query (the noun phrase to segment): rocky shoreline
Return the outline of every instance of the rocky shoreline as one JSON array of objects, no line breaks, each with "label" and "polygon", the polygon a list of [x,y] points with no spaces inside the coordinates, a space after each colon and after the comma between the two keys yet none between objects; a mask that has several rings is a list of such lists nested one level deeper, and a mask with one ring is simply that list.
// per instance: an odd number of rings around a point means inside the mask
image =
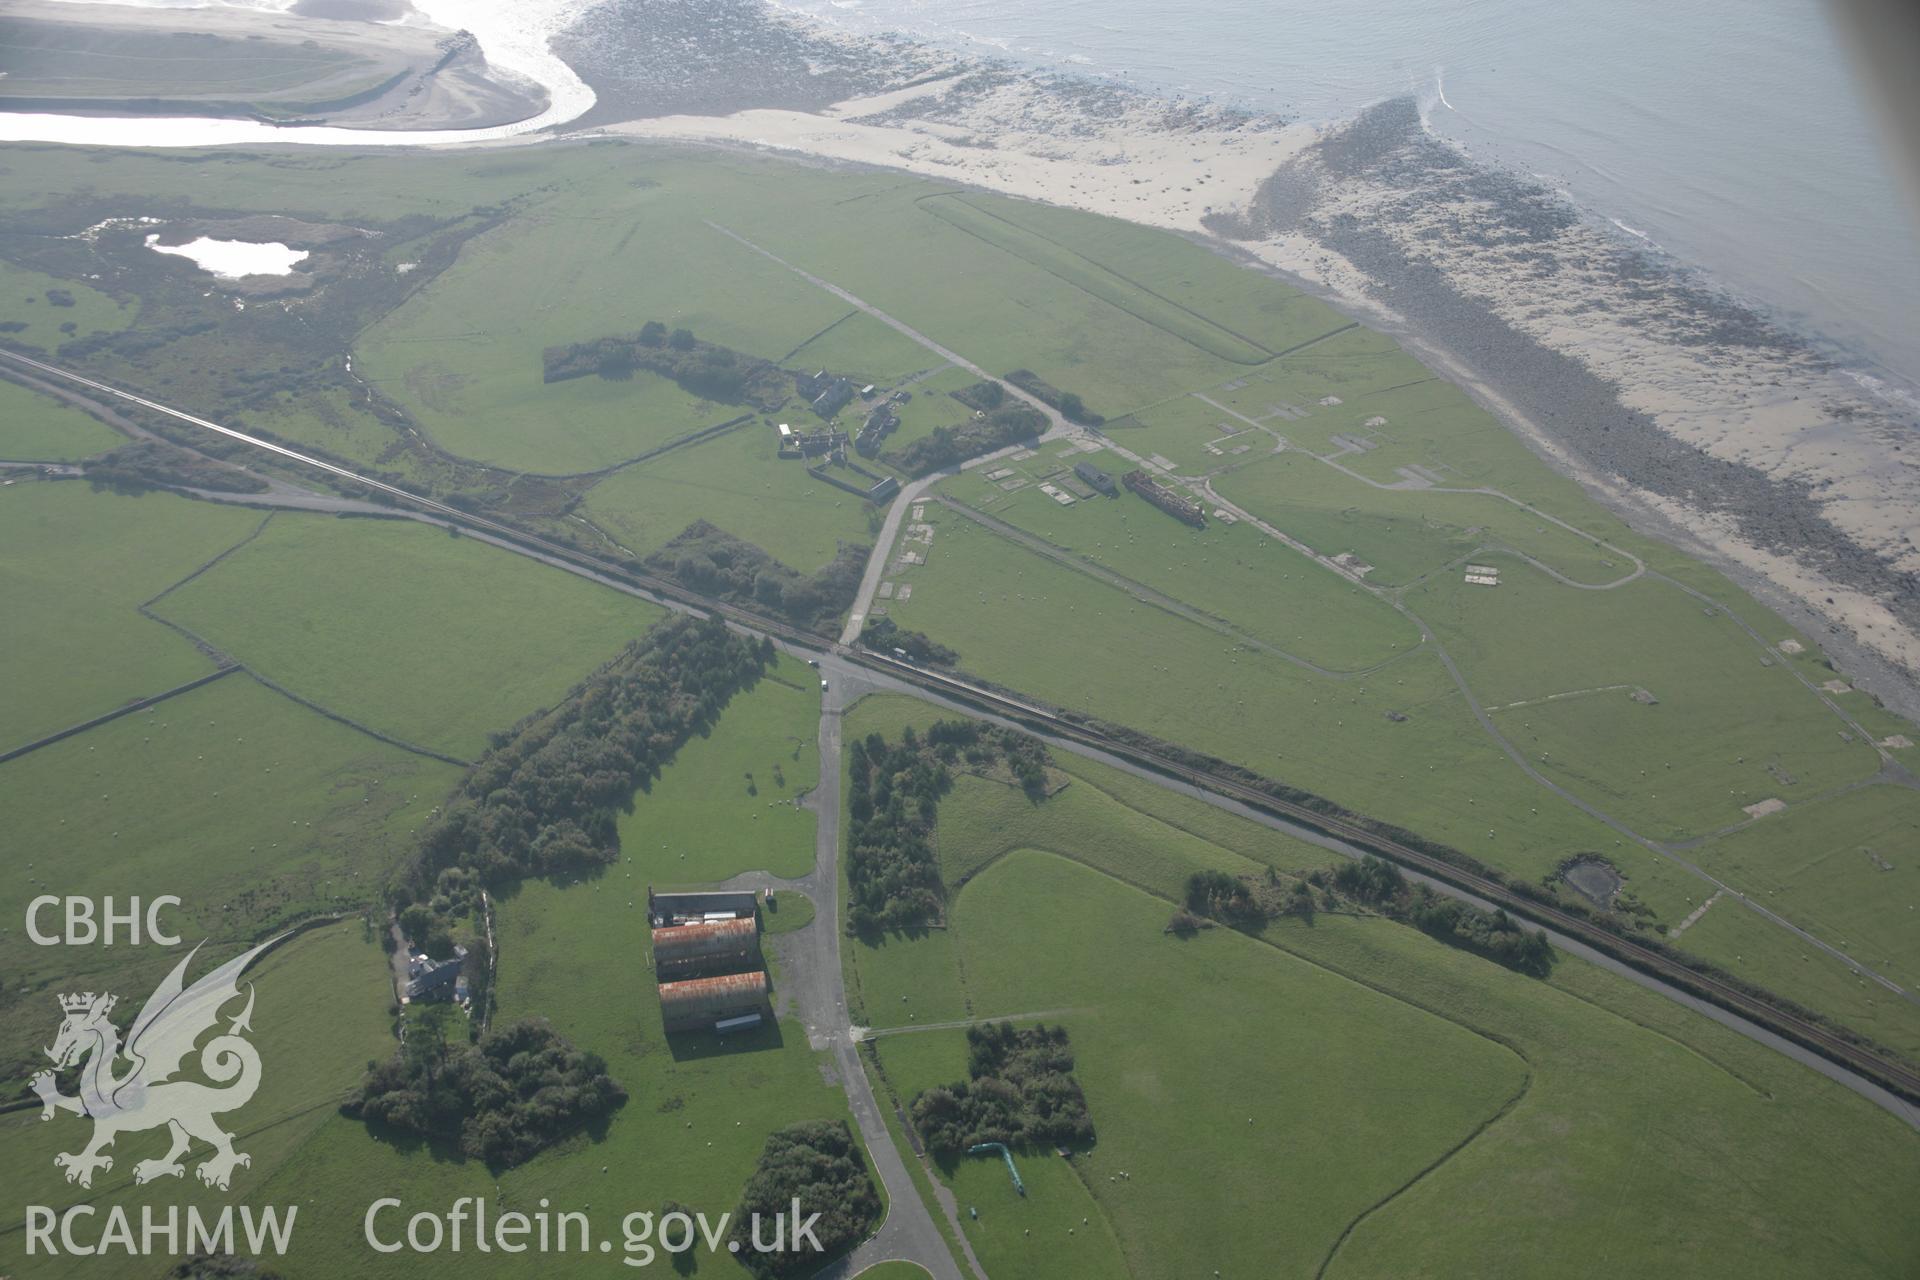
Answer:
[{"label": "rocky shoreline", "polygon": [[1854,393],[1837,367],[1761,314],[1588,225],[1566,202],[1537,184],[1472,162],[1425,133],[1410,99],[1383,103],[1303,150],[1263,184],[1245,211],[1210,219],[1208,228],[1268,262],[1312,278],[1321,293],[1407,335],[1480,388],[1512,424],[1561,448],[1542,451],[1642,530],[1702,553],[1835,651],[1862,685],[1907,715],[1920,714],[1920,562],[1913,541],[1920,502],[1920,425]]},{"label": "rocky shoreline", "polygon": [[1748,306],[1592,222],[1542,184],[1475,161],[1426,133],[1411,99],[1384,102],[1327,131],[1198,102],[1157,97],[1122,85],[965,57],[906,40],[854,38],[748,0],[604,0],[555,45],[600,95],[593,116],[621,134],[762,147],[835,161],[895,167],[1177,230],[1249,264],[1273,269],[1368,323],[1391,331],[1463,384],[1550,461],[1643,531],[1709,560],[1827,647],[1855,682],[1907,716],[1920,716],[1920,423],[1869,396],[1809,343]]}]

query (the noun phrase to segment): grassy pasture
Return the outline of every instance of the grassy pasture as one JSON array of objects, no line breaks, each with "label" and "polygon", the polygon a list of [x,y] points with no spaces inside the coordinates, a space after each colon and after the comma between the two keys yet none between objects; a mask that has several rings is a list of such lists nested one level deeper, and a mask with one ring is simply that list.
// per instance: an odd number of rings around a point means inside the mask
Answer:
[{"label": "grassy pasture", "polygon": [[[1174,463],[1179,474],[1194,475],[1212,472],[1234,459],[1271,452],[1276,444],[1272,436],[1233,417],[1189,394],[1144,407],[1103,425],[1102,432],[1119,445],[1146,458],[1158,456]],[[1209,444],[1221,452],[1209,452]],[[1245,446],[1245,453],[1232,452]]]},{"label": "grassy pasture", "polygon": [[1892,785],[1875,785],[1821,798],[1762,819],[1689,852],[1691,858],[1748,889],[1756,899],[1907,988],[1920,984],[1920,825],[1920,792]]},{"label": "grassy pasture", "polygon": [[27,901],[42,893],[143,898],[172,893],[183,900],[168,922],[190,944],[204,937],[237,945],[274,926],[316,913],[356,909],[378,898],[390,870],[407,849],[409,833],[455,782],[457,769],[397,750],[323,718],[237,674],[0,766],[0,809],[9,815],[8,843],[19,855],[0,866],[0,903],[6,904],[10,931],[0,935],[0,953],[12,978],[0,998],[0,1012],[33,1011],[33,1020],[7,1016],[0,1044],[7,1062],[18,1062],[39,1030],[37,1011],[57,983],[153,985],[165,956],[159,949],[31,946],[21,927]]},{"label": "grassy pasture", "polygon": [[1436,658],[1418,652],[1365,679],[1339,682],[1316,676],[1258,650],[1237,650],[1227,638],[1045,559],[965,520],[943,523],[926,562],[900,577],[915,587],[909,602],[890,602],[889,616],[959,650],[965,670],[1067,707],[1105,717],[1206,751],[1439,839],[1521,875],[1542,877],[1572,851],[1612,851],[1615,837],[1598,822],[1553,799],[1515,767],[1480,729]]},{"label": "grassy pasture", "polygon": [[[990,213],[999,222],[1009,224],[1130,286],[1134,296],[1144,294],[1166,307],[1182,310],[1264,352],[1279,353],[1342,328],[1345,318],[1318,301],[1271,276],[1251,271],[1186,239],[1126,221],[1036,202],[1002,199],[991,204]],[[922,207],[948,213],[959,203],[986,213],[990,206],[971,195],[924,200]]]},{"label": "grassy pasture", "polygon": [[722,1041],[710,1035],[686,1035],[668,1043],[661,1031],[657,992],[647,964],[643,894],[631,910],[611,878],[564,887],[532,882],[501,908],[501,1017],[541,1014],[576,1043],[602,1053],[631,1096],[601,1142],[552,1151],[501,1179],[509,1192],[609,1207],[654,1209],[669,1196],[711,1214],[731,1209],[770,1131],[807,1120],[846,1118],[845,1094],[822,1076],[803,1029],[790,1021]]},{"label": "grassy pasture", "polygon": [[782,655],[778,666],[751,690],[735,696],[712,731],[683,745],[669,769],[618,820],[625,860],[614,879],[626,886],[626,873],[643,899],[647,882],[659,887],[708,885],[749,870],[765,870],[787,878],[802,876],[814,865],[816,825],[813,814],[791,803],[818,784],[819,695],[810,669],[796,659]]},{"label": "grassy pasture", "polygon": [[585,515],[631,553],[644,556],[660,547],[701,518],[767,551],[776,559],[806,574],[831,561],[840,542],[871,543],[870,505],[858,497],[810,477],[802,460],[778,458],[775,433],[755,420],[720,435],[623,470],[598,482],[588,492]]},{"label": "grassy pasture", "polygon": [[[847,377],[859,386],[874,382],[883,386],[946,363],[927,348],[865,313],[856,310],[849,311],[823,331],[810,337],[781,361],[786,367],[809,370],[824,369]],[[853,414],[852,407],[842,413]]]},{"label": "grassy pasture", "polygon": [[[37,347],[49,353],[71,338],[124,329],[135,317],[136,309],[83,282],[54,276],[0,260],[0,322],[24,323],[25,329],[0,335],[0,343]],[[48,298],[48,290],[64,290],[75,300],[73,306],[57,306]],[[69,323],[75,326],[71,334],[62,328]]]},{"label": "grassy pasture", "polygon": [[951,391],[962,389],[978,380],[965,370],[953,366],[911,386],[912,400],[896,407],[902,423],[884,442],[883,451],[896,450],[930,434],[939,427],[959,425],[970,417],[972,411],[950,395]]},{"label": "grassy pasture", "polygon": [[[123,1261],[69,1256],[26,1258],[20,1205],[46,1205],[58,1211],[85,1201],[124,1207],[137,1227],[141,1206],[197,1205],[204,1214],[223,1204],[298,1205],[293,1259],[305,1261],[315,1203],[284,1193],[299,1182],[322,1132],[346,1124],[333,1110],[372,1056],[385,1056],[392,1044],[387,1009],[391,996],[386,958],[356,920],[312,930],[262,958],[245,976],[257,993],[250,1037],[262,1059],[261,1089],[245,1107],[221,1118],[234,1132],[235,1148],[251,1156],[251,1165],[236,1171],[230,1193],[204,1187],[192,1171],[209,1150],[196,1142],[185,1176],[137,1186],[132,1182],[135,1161],[165,1154],[165,1131],[130,1132],[115,1143],[113,1170],[97,1174],[91,1191],[68,1185],[52,1162],[53,1153],[80,1149],[92,1126],[69,1116],[43,1125],[38,1106],[0,1116],[0,1147],[8,1153],[0,1184],[8,1208],[0,1216],[0,1265],[17,1275],[95,1277]],[[37,1036],[50,1032],[60,1016],[49,990],[24,1012]],[[111,978],[112,988],[137,1008],[152,986],[128,981],[124,966]],[[350,1188],[355,1199],[336,1207],[357,1217],[374,1194],[364,1182]],[[198,959],[188,973],[189,982],[238,950],[237,945]],[[153,1266],[115,1274],[163,1275],[174,1260],[154,1260]],[[322,1266],[276,1265],[288,1275],[327,1274]]]},{"label": "grassy pasture", "polygon": [[[1183,865],[1232,865],[1228,841],[1281,868],[1313,865],[1318,851],[1102,766],[1067,758],[1072,785],[1038,807],[966,781],[943,804],[938,835],[943,866],[985,866],[955,897],[951,930],[850,957],[870,991],[920,967],[913,999],[929,1022],[935,981],[964,986],[938,1002],[979,1016],[1053,1009],[1070,1030],[1101,1144],[1079,1165],[1134,1274],[1269,1274],[1529,1276],[1598,1256],[1634,1272],[1678,1256],[1691,1275],[1893,1275],[1920,1259],[1892,1204],[1920,1179],[1910,1133],[1895,1119],[1781,1057],[1605,972],[1564,956],[1548,981],[1525,978],[1382,920],[1336,915],[1273,922],[1258,941],[1217,929],[1182,944],[1158,932],[1172,906],[1087,868],[1116,873],[1132,884],[1177,883]],[[1446,1159],[1343,1221],[1330,1203],[1343,1179],[1380,1175],[1420,1140],[1401,1131],[1361,1143],[1343,1130],[1354,1110],[1378,1118],[1425,1112],[1431,1088],[1491,1089],[1501,1070],[1424,1070],[1408,1096],[1336,1063],[1351,1029],[1385,1010],[1420,1010],[1458,1035],[1468,1028],[1509,1046],[1517,1101]],[[1069,1186],[1015,1205],[998,1166],[965,1161],[949,1183],[982,1217],[962,1224],[995,1275],[1068,1273],[1096,1255],[1100,1231],[1083,1226]],[[963,1071],[960,1032],[917,1032],[878,1040],[880,1063],[901,1095]],[[1364,995],[1302,1022],[1270,1004],[1351,979]],[[849,731],[927,722],[902,699],[870,699],[856,708]],[[1276,950],[1314,979],[1250,980]],[[1312,1060],[1286,1067],[1296,1025],[1311,1027]],[[915,950],[939,945],[956,962],[923,968]],[[1194,973],[1219,959],[1234,975],[1216,986]],[[1403,1029],[1384,1058],[1420,1057]],[[1141,877],[1138,857],[1163,860],[1158,876]],[[1262,1153],[1253,1169],[1240,1166],[1242,1143]],[[1216,989],[1239,1002],[1209,1016]],[[1021,1168],[1063,1164],[1034,1152]],[[1261,1089],[1266,1071],[1282,1072],[1285,1083]],[[1293,1177],[1317,1178],[1310,1193],[1293,1189]],[[1026,839],[1060,857],[1023,850]]]},{"label": "grassy pasture", "polygon": [[[1741,808],[1775,796],[1791,804],[1875,774],[1880,760],[1858,737],[1842,738],[1843,725],[1789,670],[1762,664],[1762,653],[1731,619],[1657,580],[1644,578],[1609,592],[1571,591],[1511,557],[1499,556],[1502,585],[1492,589],[1463,584],[1449,575],[1412,591],[1407,601],[1438,633],[1481,700],[1507,735],[1561,783],[1658,839],[1697,837],[1747,819]],[[1646,706],[1629,696],[1643,687],[1659,700]]]},{"label": "grassy pasture", "polygon": [[1606,584],[1630,573],[1631,564],[1578,536],[1492,495],[1377,489],[1298,452],[1263,457],[1216,479],[1216,491],[1324,555],[1351,552],[1375,568],[1368,580],[1400,586],[1439,569],[1489,543],[1504,543],[1540,560],[1576,582]]},{"label": "grassy pasture", "polygon": [[[977,1017],[1055,1008],[1073,1036],[1077,1067],[1100,1138],[1092,1153],[1074,1161],[1136,1275],[1162,1275],[1188,1270],[1306,1274],[1341,1226],[1465,1138],[1522,1087],[1527,1073],[1517,1056],[1463,1028],[1244,937],[1221,931],[1186,943],[1162,932],[1170,904],[1055,855],[1017,849],[970,882],[954,902],[954,927]],[[997,1210],[964,1225],[993,1274],[1112,1274],[1102,1233],[1075,1219],[1090,1216],[1084,1186],[1068,1172],[1037,1185],[1025,1210],[1014,1207],[1004,1171],[980,1160],[959,1166],[960,1187]],[[955,1076],[956,1056],[916,1071],[901,1092]],[[1063,1164],[1049,1153],[1021,1153],[1040,1177]],[[1284,1204],[1290,1230],[1276,1237],[1263,1219]],[[883,1039],[878,1052],[886,1065],[895,1043]],[[1390,1104],[1418,1093],[1418,1109]],[[1351,1096],[1372,1099],[1368,1106],[1341,1105]]]},{"label": "grassy pasture", "polygon": [[[892,175],[796,175],[782,182],[791,199],[775,206],[749,200],[729,207],[717,219],[792,262],[852,292],[997,375],[1028,367],[1056,386],[1080,394],[1090,408],[1111,416],[1196,386],[1222,381],[1240,367],[1185,343],[1170,341],[1167,332],[1066,279],[1035,270],[1031,263],[916,207],[916,200],[938,188]],[[1008,202],[991,197],[968,195],[981,210],[996,211]]]},{"label": "grassy pasture", "polygon": [[918,208],[1058,279],[1117,308],[1208,355],[1242,366],[1263,363],[1274,354],[1260,345],[1078,253],[1057,240],[1031,230],[959,193],[925,197]]},{"label": "grassy pasture", "polygon": [[660,618],[659,608],[509,553],[412,522],[279,516],[256,541],[160,602],[155,609],[305,698],[396,737],[466,759],[479,755],[490,732],[505,729],[530,711],[558,702],[573,684]]},{"label": "grassy pasture", "polygon": [[44,395],[14,383],[0,380],[0,459],[20,461],[76,461],[111,449],[125,442],[125,438],[92,417]]},{"label": "grassy pasture", "polygon": [[[377,148],[354,154],[331,148],[266,157],[240,150],[159,151],[45,147],[32,152],[34,182],[9,183],[0,192],[0,210],[36,210],[58,201],[72,201],[100,190],[109,159],[114,190],[169,205],[198,205],[232,211],[379,219],[425,213],[441,217],[463,215],[476,206],[500,201],[549,179],[556,171],[587,177],[605,170],[604,157],[584,148],[564,157],[477,155],[424,158],[416,153]],[[16,151],[12,157],[25,173],[26,155]],[[270,170],[270,180],[262,180],[262,167]]]},{"label": "grassy pasture", "polygon": [[213,671],[213,663],[181,638],[135,612],[135,607],[248,535],[260,523],[260,513],[154,494],[133,498],[94,493],[82,483],[20,482],[0,490],[0,677],[0,741],[10,748]]},{"label": "grassy pasture", "polygon": [[550,385],[542,382],[541,353],[546,346],[636,331],[649,318],[690,329],[706,340],[769,359],[778,358],[845,314],[844,304],[701,223],[699,214],[707,205],[680,190],[677,170],[654,168],[664,182],[617,192],[574,189],[468,244],[459,262],[373,326],[355,345],[356,365],[366,378],[410,408],[439,443],[453,453],[513,469],[565,474],[608,466],[699,427],[736,417],[742,408],[703,402],[656,375],[641,373],[624,382],[589,377]]},{"label": "grassy pasture", "polygon": [[[999,1154],[966,1157],[940,1165],[940,1178],[960,1206],[962,1226],[975,1253],[990,1276],[1107,1280],[1129,1273],[1121,1246],[1111,1223],[1071,1162],[1048,1150],[1017,1150],[1015,1160],[1026,1189],[1025,1197],[1016,1192]],[[883,1037],[873,1042],[873,1052],[888,1088],[904,1109],[920,1091],[966,1078],[967,1050],[964,1030],[944,1030]]]},{"label": "grassy pasture", "polygon": [[[1075,555],[1221,619],[1244,633],[1334,671],[1360,671],[1413,649],[1420,639],[1417,629],[1385,603],[1249,526],[1214,521],[1200,531],[1171,519],[1123,490],[1117,499],[1094,497],[1063,508],[1033,485],[1007,496],[976,470],[944,483],[943,490],[970,504],[991,504],[992,515]],[[1100,453],[1080,455],[1111,474],[1127,464],[1115,455]],[[962,518],[935,509],[928,514],[943,534]]]},{"label": "grassy pasture", "polygon": [[[1777,927],[1731,897],[1721,896],[1674,944],[1741,978],[1822,1012],[1913,1061],[1920,1061],[1920,1009],[1822,950],[1783,934]],[[1839,936],[1859,945],[1867,964],[1892,958],[1881,954],[1884,948],[1871,945],[1873,935],[1855,936],[1859,930],[1850,926]],[[1793,916],[1803,903],[1762,893],[1757,897],[1769,907]],[[1910,982],[1911,967],[1889,964],[1885,970],[1897,981]],[[1844,906],[1861,915],[1876,914],[1852,898]],[[1706,895],[1697,891],[1693,905],[1698,906]]]}]

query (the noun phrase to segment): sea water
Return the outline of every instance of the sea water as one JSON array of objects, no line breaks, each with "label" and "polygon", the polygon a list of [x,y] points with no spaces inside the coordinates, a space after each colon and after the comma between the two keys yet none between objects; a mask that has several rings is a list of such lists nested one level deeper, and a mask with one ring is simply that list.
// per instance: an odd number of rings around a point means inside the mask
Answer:
[{"label": "sea water", "polygon": [[[1818,0],[1210,0],[783,0],[782,7],[853,31],[898,31],[963,48],[1325,123],[1341,120],[1375,100],[1412,93],[1430,129],[1480,158],[1537,176],[1592,215],[1829,345],[1894,407],[1920,409],[1920,334],[1911,300],[1920,296],[1920,215],[1890,178],[1885,144]],[[398,133],[326,128],[286,130],[244,120],[91,118],[0,114],[0,138],[165,146],[293,141],[368,146],[501,138],[575,118],[593,104],[592,90],[547,48],[546,39],[591,6],[591,0],[415,0],[415,7],[439,24],[472,28],[491,62],[544,84],[554,105],[532,120],[485,130]],[[258,7],[286,8],[293,0],[249,0]]]},{"label": "sea water", "polygon": [[1411,93],[1431,130],[1483,159],[1534,175],[1589,212],[1811,335],[1822,337],[1895,389],[1920,393],[1920,214],[1892,176],[1880,121],[1865,102],[1835,31],[1817,0],[1216,0],[785,0],[787,8],[858,32],[901,31],[961,47],[1322,123],[1342,120],[1370,102]]}]

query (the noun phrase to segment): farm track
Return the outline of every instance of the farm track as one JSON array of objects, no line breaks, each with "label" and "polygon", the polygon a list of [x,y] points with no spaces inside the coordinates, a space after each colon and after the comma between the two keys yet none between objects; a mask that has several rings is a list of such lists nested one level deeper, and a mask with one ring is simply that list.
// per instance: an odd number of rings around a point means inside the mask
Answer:
[{"label": "farm track", "polygon": [[[1839,1082],[1919,1130],[1920,1072],[1648,947],[1374,831],[1346,817],[1329,815],[1192,766],[1079,722],[1055,709],[976,683],[861,651],[767,617],[688,592],[677,584],[602,561],[594,556],[170,407],[18,353],[0,351],[0,358],[139,406],[300,464],[419,509],[419,514],[332,495],[308,495],[316,509],[420,519],[461,529],[488,542],[670,608],[723,619],[741,631],[773,637],[796,652],[830,658],[837,670],[864,675],[873,688],[918,691],[1035,732],[1052,743],[1121,763],[1130,771],[1265,823],[1296,830],[1324,847],[1354,858],[1370,852],[1411,869],[1417,879],[1478,906],[1497,905],[1543,929],[1557,946],[1629,978]],[[861,1115],[863,1136],[872,1149],[893,1149],[883,1124],[875,1131]],[[931,1261],[944,1276],[954,1264],[944,1244]],[[888,522],[894,527],[913,499],[905,493],[895,503]],[[275,507],[279,495],[220,495]],[[841,975],[836,964],[830,979],[845,1006]],[[882,541],[876,560],[883,565],[888,543]]]},{"label": "farm track", "polygon": [[1321,677],[1339,681],[1349,681],[1368,676],[1419,649],[1419,643],[1380,662],[1356,670],[1346,671],[1327,668],[1248,634],[1223,619],[1170,596],[955,499],[937,494],[934,501],[1000,536],[1062,566],[1110,585],[1145,603],[1220,634],[1247,648],[1267,653]]}]

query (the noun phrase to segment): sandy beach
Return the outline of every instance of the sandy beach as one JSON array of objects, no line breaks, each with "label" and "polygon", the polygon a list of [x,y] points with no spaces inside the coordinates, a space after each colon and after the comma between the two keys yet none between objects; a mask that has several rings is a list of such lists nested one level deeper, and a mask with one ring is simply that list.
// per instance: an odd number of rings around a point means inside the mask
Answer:
[{"label": "sandy beach", "polygon": [[[492,65],[474,34],[436,23],[399,0],[309,0],[289,13],[217,4],[187,9],[53,0],[14,0],[5,7],[10,37],[20,48],[56,51],[43,75],[13,73],[0,78],[0,111],[160,118],[201,116],[374,131],[494,128],[538,116],[553,103],[544,86],[504,65]],[[203,80],[195,71],[230,61],[238,64],[226,80]],[[287,76],[277,68],[313,59],[313,74]]]},{"label": "sandy beach", "polygon": [[[1920,714],[1920,409],[1903,408],[1787,331],[1611,228],[1595,225],[1544,185],[1474,161],[1428,134],[1411,99],[1391,100],[1325,129],[1098,81],[1013,68],[900,39],[857,37],[744,0],[677,6],[602,0],[545,43],[565,7],[546,2],[510,30],[519,62],[565,61],[543,118],[419,142],[508,143],[603,136],[758,149],[828,162],[896,169],[1171,230],[1289,280],[1404,342],[1471,392],[1550,462],[1641,529],[1706,557],[1828,648],[1854,682],[1910,716]],[[223,9],[190,12],[229,28],[288,19]],[[429,93],[411,108],[461,112]],[[349,130],[313,130],[312,142],[341,142]],[[441,22],[449,5],[415,6]],[[556,131],[507,136],[550,120]]]},{"label": "sandy beach", "polygon": [[[1586,221],[1552,191],[1472,162],[1425,133],[1411,101],[1382,103],[1351,124],[1324,129],[1087,82],[934,60],[922,49],[909,63],[875,45],[837,69],[831,83],[869,90],[830,102],[794,84],[760,96],[788,102],[724,112],[669,111],[601,126],[609,135],[743,147],[911,172],[1177,231],[1296,283],[1360,319],[1394,334],[1469,390],[1546,459],[1640,529],[1708,558],[1826,646],[1855,682],[1908,714],[1920,714],[1920,438],[1913,423],[1768,319],[1648,256],[1626,236]],[[805,44],[828,38],[817,28],[774,18]]]}]

